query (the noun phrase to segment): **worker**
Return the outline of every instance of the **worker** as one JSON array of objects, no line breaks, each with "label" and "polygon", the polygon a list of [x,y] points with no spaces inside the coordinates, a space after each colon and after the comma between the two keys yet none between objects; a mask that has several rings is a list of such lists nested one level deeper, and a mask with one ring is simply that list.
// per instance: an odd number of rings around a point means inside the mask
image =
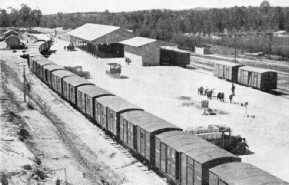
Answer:
[{"label": "worker", "polygon": [[235,95],[232,94],[230,95],[229,96],[230,103],[232,103],[233,97]]},{"label": "worker", "polygon": [[61,181],[59,178],[57,178],[56,183],[56,185],[60,185]]},{"label": "worker", "polygon": [[234,96],[235,94],[235,87],[233,83],[232,85],[232,89],[231,87],[232,93]]}]

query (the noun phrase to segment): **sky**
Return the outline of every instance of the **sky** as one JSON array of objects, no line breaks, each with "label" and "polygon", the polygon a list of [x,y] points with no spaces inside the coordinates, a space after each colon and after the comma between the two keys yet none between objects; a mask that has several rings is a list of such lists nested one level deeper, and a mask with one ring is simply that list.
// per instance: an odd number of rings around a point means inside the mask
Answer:
[{"label": "sky", "polygon": [[[55,14],[59,12],[67,13],[80,12],[103,12],[108,9],[110,12],[133,11],[137,10],[160,9],[170,9],[174,10],[189,9],[198,7],[221,8],[225,7],[242,6],[259,6],[263,0],[0,0],[0,9],[7,9],[8,7],[12,7],[16,9],[20,9],[22,3],[26,4],[33,9],[40,9],[42,12],[42,14]],[[270,5],[272,6],[289,7],[289,0],[269,0]]]}]

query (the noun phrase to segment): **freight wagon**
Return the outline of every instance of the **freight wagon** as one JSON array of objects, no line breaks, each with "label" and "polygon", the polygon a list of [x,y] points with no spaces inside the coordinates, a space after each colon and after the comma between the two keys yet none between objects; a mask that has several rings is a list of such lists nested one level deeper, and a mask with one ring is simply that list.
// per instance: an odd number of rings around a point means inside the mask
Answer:
[{"label": "freight wagon", "polygon": [[44,82],[48,83],[48,84],[52,89],[56,89],[56,79],[52,77],[52,72],[55,71],[61,70],[65,70],[65,68],[61,66],[54,64],[49,64],[51,65],[47,65],[43,66],[42,73],[42,78]]},{"label": "freight wagon", "polygon": [[130,149],[139,154],[142,158],[149,162],[152,167],[155,163],[155,136],[160,133],[172,131],[177,130],[181,131],[182,129],[162,119],[144,111],[131,111],[120,114],[120,141],[130,148]]},{"label": "freight wagon", "polygon": [[94,85],[94,84],[78,76],[71,76],[63,79],[63,97],[70,102],[73,106],[77,107],[77,87],[83,86],[86,85]]},{"label": "freight wagon", "polygon": [[160,49],[160,65],[166,65],[179,66],[186,67],[186,65],[190,64],[190,53],[185,51],[180,50],[175,47],[169,46],[161,46]]},{"label": "freight wagon", "polygon": [[95,111],[95,99],[104,96],[114,96],[112,93],[105,90],[97,86],[85,85],[86,86],[81,86],[77,88],[77,107],[80,111],[84,113],[90,118],[96,120],[94,119]]},{"label": "freight wagon", "polygon": [[243,66],[238,69],[238,83],[255,88],[259,89],[263,91],[268,91],[272,89],[276,89],[277,87],[277,73],[273,71],[265,69],[263,69],[247,66]]},{"label": "freight wagon", "polygon": [[214,64],[214,68],[213,72],[215,76],[228,80],[232,82],[237,83],[238,77],[238,71],[239,67],[243,66],[243,65],[235,63],[228,62],[224,61],[216,61]]},{"label": "freight wagon", "polygon": [[130,111],[139,110],[143,111],[144,110],[127,101],[123,99],[116,96],[106,96],[95,99],[95,105],[97,110],[96,113],[97,122],[102,128],[110,133],[119,140],[120,127],[119,122],[120,118],[120,114],[126,112]]},{"label": "freight wagon", "polygon": [[55,86],[53,90],[54,90],[60,95],[64,94],[63,93],[63,80],[65,77],[76,76],[75,74],[66,70],[60,70],[56,71],[53,71],[52,74],[52,78],[54,78],[56,83],[54,86]]},{"label": "freight wagon", "polygon": [[286,182],[260,169],[250,164],[246,163],[240,163],[232,162],[234,163],[229,163],[220,165],[210,169],[209,178],[209,185],[274,185],[289,185],[289,183]]}]

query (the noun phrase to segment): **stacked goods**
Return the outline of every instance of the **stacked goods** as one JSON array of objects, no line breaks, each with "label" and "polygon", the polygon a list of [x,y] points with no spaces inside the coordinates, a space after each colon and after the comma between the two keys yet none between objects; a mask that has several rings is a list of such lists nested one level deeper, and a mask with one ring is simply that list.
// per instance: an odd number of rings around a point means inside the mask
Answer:
[{"label": "stacked goods", "polygon": [[[222,133],[218,131],[220,131],[219,127],[215,125],[209,125],[206,127],[204,126],[194,127],[186,129],[186,132],[192,133],[192,134],[197,136],[203,139],[207,140],[211,140],[220,139],[222,137]],[[223,128],[222,126],[221,128]]]}]

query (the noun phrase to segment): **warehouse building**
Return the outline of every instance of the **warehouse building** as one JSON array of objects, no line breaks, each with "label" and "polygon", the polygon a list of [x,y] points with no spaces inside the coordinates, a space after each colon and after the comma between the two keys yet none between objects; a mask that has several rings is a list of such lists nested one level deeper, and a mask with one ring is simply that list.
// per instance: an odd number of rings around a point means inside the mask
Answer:
[{"label": "warehouse building", "polygon": [[163,46],[177,46],[177,44],[171,43],[166,42],[154,39],[147,38],[141,37],[135,37],[130,39],[119,42],[124,45],[124,56],[128,62],[129,62],[133,65],[140,66],[155,66],[160,65],[160,47]]},{"label": "warehouse building", "polygon": [[95,56],[99,56],[101,52],[106,53],[105,52],[110,54],[110,56],[123,57],[123,45],[119,44],[119,42],[130,38],[134,37],[134,33],[128,30],[119,27],[113,26],[87,23],[80,27],[68,32],[68,34],[70,37],[70,42],[72,42],[74,46],[76,46],[81,49]]}]

